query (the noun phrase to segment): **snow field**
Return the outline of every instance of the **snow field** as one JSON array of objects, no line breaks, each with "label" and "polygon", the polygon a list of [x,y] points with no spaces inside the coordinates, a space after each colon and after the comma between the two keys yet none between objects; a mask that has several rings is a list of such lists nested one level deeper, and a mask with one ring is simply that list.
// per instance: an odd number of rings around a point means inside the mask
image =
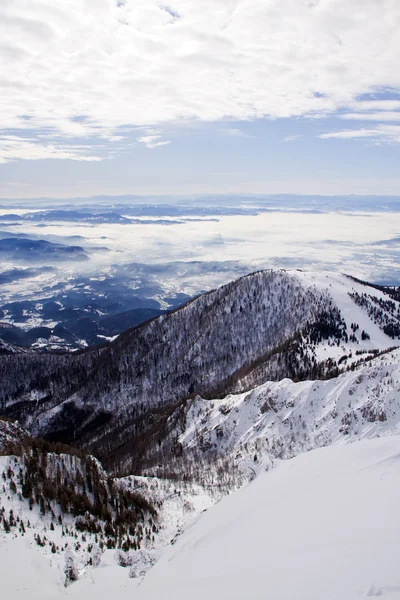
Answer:
[{"label": "snow field", "polygon": [[174,546],[168,548],[143,581],[138,598],[145,599],[166,597],[178,600],[211,598],[295,600],[353,600],[375,596],[400,599],[400,571],[398,567],[400,524],[398,501],[400,490],[400,437],[366,440],[350,445],[317,449],[288,461],[280,462],[271,472],[262,474],[248,486],[223,500],[209,511],[180,537]]}]

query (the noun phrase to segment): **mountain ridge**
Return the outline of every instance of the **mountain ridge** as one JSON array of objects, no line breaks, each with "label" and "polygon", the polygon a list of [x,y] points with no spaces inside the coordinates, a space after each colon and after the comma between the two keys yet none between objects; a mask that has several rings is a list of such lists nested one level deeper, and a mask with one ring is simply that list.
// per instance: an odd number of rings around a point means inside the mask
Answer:
[{"label": "mountain ridge", "polygon": [[[168,437],[171,430],[171,418],[185,412],[185,403],[197,395],[210,399],[252,388],[266,381],[287,377],[298,380],[332,377],[394,346],[394,339],[382,330],[386,323],[400,323],[400,303],[382,291],[338,274],[280,270],[255,272],[191,300],[181,307],[127,331],[106,347],[72,356],[20,357],[0,357],[0,371],[7,374],[4,380],[3,412],[17,418],[35,434],[54,440],[77,444],[94,452],[106,461],[106,465],[139,472],[146,460],[146,445]],[[364,306],[357,304],[350,294],[356,294],[378,309],[371,316]]]},{"label": "mountain ridge", "polygon": [[[238,497],[250,498],[260,479],[268,490],[283,469],[293,469],[300,454],[307,457],[325,446],[334,446],[331,456],[353,456],[359,451],[340,448],[354,441],[353,447],[377,441],[383,450],[400,431],[400,349],[392,348],[396,341],[382,329],[396,322],[400,304],[388,294],[342,275],[298,272],[271,274],[265,287],[265,273],[256,274],[187,303],[183,308],[139,326],[108,346],[70,356],[33,353],[4,354],[0,361],[1,372],[14,381],[3,380],[3,412],[20,419],[24,426],[0,419],[0,439],[6,440],[0,462],[4,475],[0,535],[0,544],[13,556],[18,549],[26,564],[37,564],[53,589],[73,584],[72,594],[88,598],[95,588],[106,591],[104,576],[122,591],[128,585],[133,589],[146,577],[136,592],[143,597],[155,590],[157,573],[161,573],[160,584],[178,592],[173,581],[175,571],[165,572],[167,557],[173,553],[182,565],[182,545],[189,543],[188,564],[195,559],[190,539],[201,539],[212,549],[219,538],[218,529],[211,539],[201,533],[209,518],[200,516],[220,499],[255,479]],[[156,371],[147,370],[146,360],[162,346],[175,344],[184,357],[194,358],[208,352],[211,380],[203,395],[195,392],[169,397],[167,388],[164,401],[154,401],[149,387],[147,401],[137,402],[131,388],[120,385],[132,370],[132,360],[143,339],[148,349],[133,366],[142,368],[147,379]],[[109,490],[105,507],[111,512],[111,520],[104,519],[93,500],[91,466],[100,464],[85,454],[93,449],[97,457],[105,456],[106,472],[99,470],[99,491]],[[225,327],[234,343],[247,327],[246,338],[239,340],[247,351],[238,373],[217,333]],[[62,445],[28,438],[41,432],[58,443],[62,437],[55,426],[65,417],[69,418],[71,440],[79,447],[65,452]],[[135,512],[138,504],[157,509],[138,514],[134,532],[125,527],[121,505]],[[165,381],[172,386],[179,368],[179,354],[170,356],[157,373],[173,373]],[[262,354],[251,354],[271,337],[278,343]],[[31,472],[30,443],[41,449]],[[264,309],[254,312],[254,294],[258,289]],[[311,318],[298,324],[296,316],[305,306]],[[192,333],[191,324],[207,330],[204,339]],[[231,381],[219,378],[228,363],[232,369]],[[39,584],[28,571],[26,577],[33,589],[43,589]],[[29,481],[34,481],[32,512],[29,507]],[[283,313],[291,316],[282,325],[280,307],[290,297]],[[223,506],[237,506],[236,495]],[[228,325],[240,319],[240,327],[232,330]],[[66,477],[57,477],[57,464]],[[272,322],[269,338],[262,338]],[[108,399],[110,414],[102,408]],[[161,556],[159,565],[145,574]],[[216,337],[207,347],[211,333]],[[219,354],[213,352],[220,343]],[[109,477],[117,473],[126,477]]]}]

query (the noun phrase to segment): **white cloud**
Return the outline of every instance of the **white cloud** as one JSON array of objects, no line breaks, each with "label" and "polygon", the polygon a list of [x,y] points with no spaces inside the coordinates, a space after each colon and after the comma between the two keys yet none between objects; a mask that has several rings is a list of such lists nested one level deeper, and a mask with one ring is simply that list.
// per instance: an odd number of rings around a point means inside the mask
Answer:
[{"label": "white cloud", "polygon": [[319,136],[320,138],[327,139],[350,139],[371,138],[377,143],[400,143],[400,125],[378,125],[377,127],[369,129],[362,128],[357,130],[347,130],[335,132],[325,133]]},{"label": "white cloud", "polygon": [[154,134],[150,135],[142,136],[138,138],[137,137],[137,141],[144,144],[147,148],[153,149],[153,148],[165,145],[167,145],[171,142],[168,140],[161,140],[161,136],[158,134]]},{"label": "white cloud", "polygon": [[378,121],[385,122],[391,122],[400,121],[400,112],[386,111],[388,112],[377,112],[355,113],[348,113],[340,115],[340,119],[355,120]]},{"label": "white cloud", "polygon": [[358,101],[360,100],[355,101],[352,107],[356,110],[363,111],[393,111],[400,110],[400,100],[377,100],[369,99],[371,100]]},{"label": "white cloud", "polygon": [[97,156],[88,154],[89,148],[84,145],[48,144],[38,143],[32,139],[23,138],[16,136],[0,136],[0,163],[4,163],[24,159],[32,160],[47,159],[66,159],[82,161],[97,161],[102,159]]},{"label": "white cloud", "polygon": [[[177,121],[193,120],[214,121],[222,119],[241,120],[265,117],[275,118],[334,113],[337,109],[364,110],[356,100],[361,95],[384,89],[400,90],[400,72],[398,68],[400,8],[399,0],[326,0],[319,3],[299,0],[176,0],[163,4],[156,0],[63,0],[56,4],[51,0],[4,0],[0,6],[0,57],[8,67],[0,73],[1,104],[0,129],[49,130],[61,138],[112,138],[120,135],[120,126],[150,127]],[[32,143],[24,155],[38,152],[38,146]],[[386,109],[376,104],[365,109],[379,111]],[[60,158],[72,151],[58,148]],[[166,142],[149,140],[153,147]],[[400,105],[392,104],[390,110],[395,111]]]}]

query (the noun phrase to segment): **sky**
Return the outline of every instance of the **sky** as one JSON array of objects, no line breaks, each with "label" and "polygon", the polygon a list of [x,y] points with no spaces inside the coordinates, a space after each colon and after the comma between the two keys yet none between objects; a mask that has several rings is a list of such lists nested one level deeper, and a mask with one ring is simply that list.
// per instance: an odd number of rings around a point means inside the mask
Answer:
[{"label": "sky", "polygon": [[290,193],[309,194],[400,194],[400,68],[400,4],[398,0],[175,0],[59,0],[1,0],[0,13],[0,198],[52,197],[59,198],[105,194]]}]

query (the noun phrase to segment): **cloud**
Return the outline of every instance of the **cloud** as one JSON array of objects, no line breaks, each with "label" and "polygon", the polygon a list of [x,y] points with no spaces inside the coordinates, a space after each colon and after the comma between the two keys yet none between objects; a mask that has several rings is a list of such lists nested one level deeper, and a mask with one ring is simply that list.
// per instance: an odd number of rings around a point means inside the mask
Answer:
[{"label": "cloud", "polygon": [[377,143],[387,143],[391,144],[396,143],[400,143],[400,125],[378,125],[377,127],[369,129],[364,128],[352,130],[352,129],[341,131],[321,134],[319,137],[325,139],[352,139],[371,138]]},{"label": "cloud", "polygon": [[386,111],[388,112],[377,112],[355,113],[349,113],[340,115],[340,119],[355,120],[378,121],[391,122],[400,121],[400,112]]},{"label": "cloud", "polygon": [[387,99],[383,100],[377,100],[371,99],[369,100],[364,100],[362,101],[358,100],[354,102],[353,107],[355,110],[364,111],[396,111],[400,110],[400,100],[391,100]]},{"label": "cloud", "polygon": [[[64,0],[56,5],[52,0],[34,0],[23,2],[6,0],[0,4],[0,58],[7,66],[0,74],[1,101],[0,130],[11,129],[20,133],[44,130],[62,138],[97,138],[107,140],[120,136],[122,127],[160,127],[175,122],[263,119],[335,114],[337,110],[364,111],[356,98],[388,89],[400,90],[400,72],[398,68],[400,3],[396,0],[352,0],[350,9],[348,0],[313,2],[306,0],[201,0],[176,0],[163,4],[156,0]],[[61,158],[68,154],[82,155],[80,151],[43,144],[42,153],[51,152]],[[38,143],[25,147],[24,157],[38,154]],[[365,110],[383,111],[387,110],[372,102]],[[390,111],[399,110],[399,104],[392,104]],[[167,143],[155,140],[153,146]]]},{"label": "cloud", "polygon": [[33,139],[22,138],[17,136],[0,136],[0,164],[23,159],[33,160],[46,159],[66,159],[82,161],[97,161],[102,159],[98,156],[88,154],[89,148],[84,145],[69,145],[57,143],[56,144],[40,143]]},{"label": "cloud", "polygon": [[168,140],[161,140],[161,136],[158,134],[153,134],[151,135],[142,136],[138,138],[137,137],[137,141],[144,144],[146,147],[152,149],[161,146],[167,145],[171,142]]},{"label": "cloud", "polygon": [[290,135],[283,138],[283,141],[286,142],[294,141],[302,137],[302,135],[300,134],[293,134],[295,135]]}]

